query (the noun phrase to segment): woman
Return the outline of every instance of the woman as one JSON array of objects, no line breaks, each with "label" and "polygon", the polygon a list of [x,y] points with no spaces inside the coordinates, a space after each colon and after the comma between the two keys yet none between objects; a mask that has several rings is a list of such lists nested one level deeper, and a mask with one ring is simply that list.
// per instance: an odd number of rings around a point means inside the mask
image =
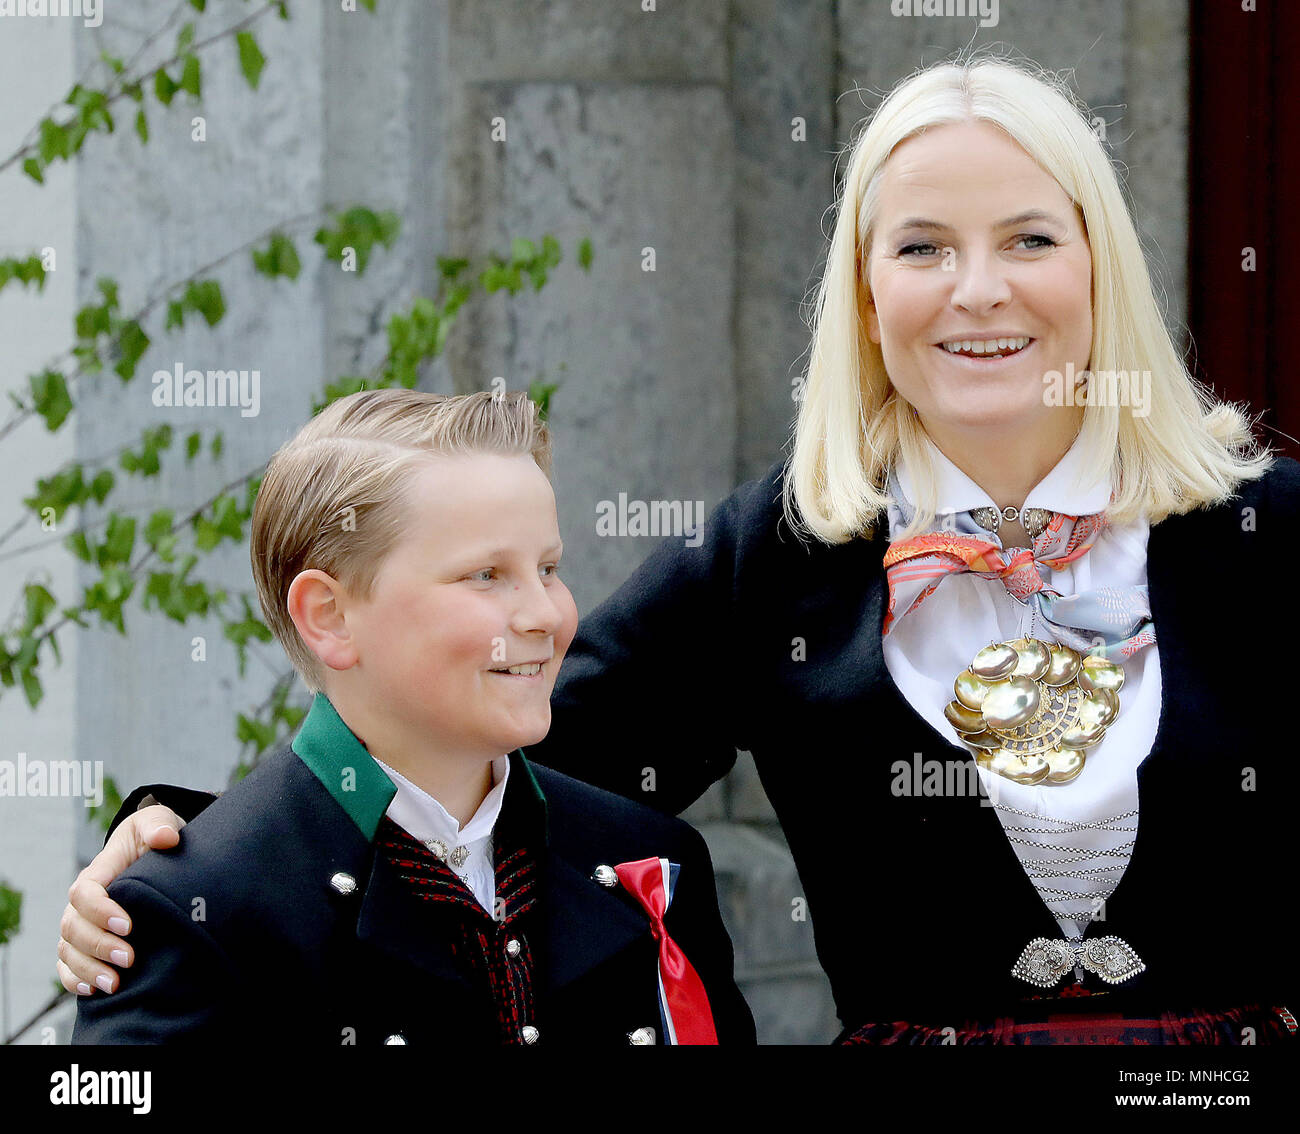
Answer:
[{"label": "woman", "polygon": [[[1300,501],[1300,465],[1259,452],[1238,409],[1217,403],[1190,378],[1165,329],[1112,165],[1063,85],[1000,61],[976,60],[925,69],[893,90],[854,145],[816,309],[811,359],[788,460],[731,496],[712,514],[699,548],[666,542],[581,626],[553,699],[553,729],[533,756],[574,776],[674,812],[692,803],[748,749],[794,855],[847,1042],[1268,1043],[1292,1038],[1294,989],[1274,922],[1270,868],[1289,859],[1285,815],[1296,773],[1279,733],[1286,651],[1297,627],[1289,602],[1256,609],[1243,582],[1277,561]],[[141,838],[131,830],[74,885],[60,948],[64,986],[108,975],[117,910],[101,891]]]}]

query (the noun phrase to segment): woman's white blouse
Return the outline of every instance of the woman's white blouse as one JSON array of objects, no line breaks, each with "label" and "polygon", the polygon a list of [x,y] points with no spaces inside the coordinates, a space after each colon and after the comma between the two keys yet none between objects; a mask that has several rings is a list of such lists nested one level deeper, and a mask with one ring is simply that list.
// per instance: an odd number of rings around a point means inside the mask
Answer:
[{"label": "woman's white blouse", "polygon": [[[1104,919],[1104,903],[1127,867],[1137,826],[1137,768],[1152,749],[1158,724],[1162,685],[1156,644],[1123,662],[1127,679],[1120,694],[1121,711],[1099,744],[1088,751],[1084,770],[1069,784],[1024,786],[980,768],[978,773],[1023,866],[1067,936],[1079,936],[1092,916]],[[952,759],[972,759],[942,712],[954,695],[953,681],[980,648],[992,642],[1030,635],[1054,642],[1049,625],[1038,616],[1031,634],[1031,607],[1014,600],[1001,582],[964,572],[945,578],[917,609],[899,619],[883,643],[884,663],[903,696],[955,750]],[[1144,520],[1104,530],[1088,553],[1059,571],[1038,565],[1044,583],[1064,596],[1101,587],[1145,585],[1148,523]],[[1026,499],[1023,505],[1077,516],[1104,511],[1112,493],[1109,479],[1081,488],[1072,484],[1082,458],[1078,440]],[[928,441],[937,473],[940,513],[996,506],[986,493]],[[912,501],[912,483],[901,459],[895,469],[902,494]],[[890,538],[897,539],[902,516],[890,509]]]}]

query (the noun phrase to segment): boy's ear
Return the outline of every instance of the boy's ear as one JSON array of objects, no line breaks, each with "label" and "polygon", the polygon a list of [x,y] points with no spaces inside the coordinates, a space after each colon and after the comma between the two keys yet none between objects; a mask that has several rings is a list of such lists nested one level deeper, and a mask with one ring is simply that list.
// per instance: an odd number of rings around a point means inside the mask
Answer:
[{"label": "boy's ear", "polygon": [[341,584],[326,572],[311,569],[299,573],[291,583],[286,598],[287,612],[304,642],[323,664],[334,670],[346,670],[355,665],[358,659],[355,643],[344,617],[346,594]]}]

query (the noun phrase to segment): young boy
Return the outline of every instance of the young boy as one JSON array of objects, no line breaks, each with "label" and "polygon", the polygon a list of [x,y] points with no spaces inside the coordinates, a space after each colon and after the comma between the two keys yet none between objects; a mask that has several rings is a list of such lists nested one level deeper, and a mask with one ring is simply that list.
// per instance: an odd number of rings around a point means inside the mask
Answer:
[{"label": "young boy", "polygon": [[233,1042],[272,1028],[306,1044],[424,1044],[445,1051],[476,1044],[753,1043],[754,1022],[732,979],[732,948],[720,918],[709,854],[699,834],[682,822],[529,762],[520,749],[546,736],[555,675],[577,628],[576,604],[557,574],[561,554],[546,427],[524,394],[450,396],[386,389],[352,395],[333,403],[276,454],[259,489],[249,544],[264,617],[316,699],[296,737],[184,827],[177,850],[143,856],[108,889],[131,913],[136,961],[114,993],[81,996],[73,1043]]}]

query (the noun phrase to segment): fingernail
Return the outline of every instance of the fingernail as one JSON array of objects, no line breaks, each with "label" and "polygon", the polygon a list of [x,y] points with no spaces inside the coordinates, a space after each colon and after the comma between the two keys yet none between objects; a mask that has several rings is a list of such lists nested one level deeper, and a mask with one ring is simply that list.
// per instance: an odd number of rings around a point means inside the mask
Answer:
[{"label": "fingernail", "polygon": [[107,993],[111,992],[111,982],[108,974],[102,974],[96,977],[96,985],[103,991]]},{"label": "fingernail", "polygon": [[79,982],[77,986],[77,992],[81,995],[90,995],[91,991],[90,985],[84,982]]},{"label": "fingernail", "polygon": [[125,918],[118,917],[110,917],[108,924],[110,931],[116,934],[123,935],[129,932],[129,926]]},{"label": "fingernail", "polygon": [[125,967],[128,963],[128,955],[125,950],[119,949],[115,949],[111,951],[110,958],[114,965],[118,967]]}]

